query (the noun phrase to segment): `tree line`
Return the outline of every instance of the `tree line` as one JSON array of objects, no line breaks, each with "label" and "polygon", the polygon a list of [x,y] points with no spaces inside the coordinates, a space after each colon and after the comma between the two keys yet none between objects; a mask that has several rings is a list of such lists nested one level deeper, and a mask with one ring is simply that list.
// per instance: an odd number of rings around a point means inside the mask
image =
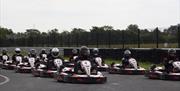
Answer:
[{"label": "tree line", "polygon": [[19,32],[15,33],[12,29],[5,28],[0,26],[0,47],[22,46],[32,47],[35,46],[48,46],[50,47],[55,46],[68,47],[72,47],[84,45],[90,46],[95,44],[98,48],[98,45],[112,45],[131,44],[143,43],[145,44],[152,43],[156,43],[158,39],[158,43],[164,43],[169,42],[174,43],[178,43],[178,33],[177,25],[171,26],[169,28],[165,29],[161,32],[158,27],[152,30],[144,29],[140,29],[137,24],[132,24],[127,27],[127,28],[122,30],[118,29],[115,29],[111,26],[105,26],[97,27],[99,26],[94,26],[88,31],[84,29],[80,28],[74,28],[70,31],[65,31],[61,32],[60,33],[58,29],[54,29],[47,31],[49,32],[41,32],[37,29],[27,29],[26,32]]}]

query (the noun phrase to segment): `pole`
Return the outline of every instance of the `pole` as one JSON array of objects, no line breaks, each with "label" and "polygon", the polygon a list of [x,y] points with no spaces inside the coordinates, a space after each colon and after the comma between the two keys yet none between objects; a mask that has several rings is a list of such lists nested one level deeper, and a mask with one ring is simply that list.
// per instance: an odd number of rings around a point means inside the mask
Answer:
[{"label": "pole", "polygon": [[178,48],[180,48],[180,24],[178,24],[178,34],[177,32],[178,40]]},{"label": "pole", "polygon": [[122,30],[122,46],[123,50],[125,46],[124,35],[124,30]]},{"label": "pole", "polygon": [[86,45],[88,48],[89,44],[89,33],[87,33],[87,40]]},{"label": "pole", "polygon": [[80,46],[79,45],[79,33],[77,33],[76,36],[76,47]]},{"label": "pole", "polygon": [[140,48],[140,29],[138,29],[138,48]]},{"label": "pole", "polygon": [[158,46],[159,42],[159,31],[158,27],[155,29],[156,33],[156,48],[159,48],[159,44]]},{"label": "pole", "polygon": [[96,45],[97,49],[99,46],[99,36],[97,35],[99,35],[97,30],[96,35]]},{"label": "pole", "polygon": [[68,40],[68,44],[67,44],[69,48],[70,46],[70,36],[71,38],[70,34],[67,35]]},{"label": "pole", "polygon": [[111,31],[109,29],[108,34],[108,47],[111,48]]}]

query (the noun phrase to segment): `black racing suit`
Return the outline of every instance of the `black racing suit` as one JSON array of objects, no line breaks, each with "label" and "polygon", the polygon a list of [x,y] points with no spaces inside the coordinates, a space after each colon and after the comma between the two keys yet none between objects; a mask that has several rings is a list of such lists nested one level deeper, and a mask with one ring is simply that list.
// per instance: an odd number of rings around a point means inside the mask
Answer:
[{"label": "black racing suit", "polygon": [[130,58],[123,57],[122,60],[122,67],[125,68],[129,65],[129,60]]},{"label": "black racing suit", "polygon": [[74,73],[78,74],[78,70],[81,70],[82,71],[80,64],[80,61],[87,60],[89,60],[91,62],[92,68],[92,69],[96,69],[97,66],[96,65],[94,62],[92,57],[88,56],[89,57],[85,56],[78,56],[76,59],[74,65],[75,63]]},{"label": "black racing suit", "polygon": [[3,63],[3,65],[6,60],[3,60],[3,56],[7,55],[6,56],[9,58],[7,59],[8,61],[10,57],[9,56],[7,53],[3,53],[0,57],[0,59]]},{"label": "black racing suit", "polygon": [[12,56],[12,58],[13,64],[17,64],[16,65],[20,63],[16,60],[17,55],[18,56],[22,57],[22,61],[23,59],[23,55],[19,53],[15,54]]},{"label": "black racing suit", "polygon": [[[47,65],[47,69],[52,69],[56,68],[58,70],[59,70],[60,73],[64,67],[64,59],[63,58],[59,56],[57,57],[53,57],[52,55],[48,55]],[[60,65],[62,66],[58,69],[57,68],[54,63],[55,58],[56,59],[61,59],[63,63],[63,65]]]},{"label": "black racing suit", "polygon": [[175,61],[179,61],[179,59],[175,56],[173,57],[169,56],[165,58],[164,57],[163,63],[164,61],[165,72],[170,73],[168,72],[172,72],[173,68],[172,62],[173,63]]},{"label": "black racing suit", "polygon": [[28,54],[28,57],[31,57],[36,58],[37,57],[36,54]]}]

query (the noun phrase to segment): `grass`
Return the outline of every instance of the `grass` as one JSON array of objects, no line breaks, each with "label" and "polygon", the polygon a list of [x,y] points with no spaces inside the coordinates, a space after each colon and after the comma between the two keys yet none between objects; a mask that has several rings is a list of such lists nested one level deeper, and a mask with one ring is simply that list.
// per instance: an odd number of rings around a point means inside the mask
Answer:
[{"label": "grass", "polygon": [[[154,63],[147,61],[140,61],[138,62],[140,67],[142,67],[146,69],[147,69]],[[121,65],[122,61],[120,60],[115,60],[111,59],[107,59],[106,58],[105,63],[109,65],[113,62],[116,63],[120,63]],[[162,64],[155,64],[158,66],[162,66]]]},{"label": "grass", "polygon": [[[147,61],[140,61],[138,62],[140,66],[146,69],[147,69],[154,63]],[[105,63],[109,65],[113,62],[117,63],[121,63],[121,60],[109,59],[105,59]],[[23,55],[27,55],[28,53],[28,52],[23,50],[22,53]],[[7,53],[10,55],[11,56],[15,53],[12,51]],[[65,60],[69,60],[69,57],[65,56],[64,58]],[[162,64],[158,64],[158,66],[162,66]]]},{"label": "grass", "polygon": [[[138,62],[140,67],[142,67],[146,69],[147,69],[154,63],[147,61],[140,61]],[[105,63],[109,65],[114,62],[115,63],[120,63],[121,65],[122,61],[121,60],[107,59],[105,59]],[[63,58],[67,60],[69,59],[66,55],[66,57]],[[157,66],[162,66],[162,64],[157,64]]]},{"label": "grass", "polygon": [[[139,62],[139,65],[144,68],[146,69],[150,69],[148,68],[153,64],[155,63],[153,63],[146,61],[144,62]],[[158,66],[164,66],[161,64],[156,64]]]},{"label": "grass", "polygon": [[[13,51],[8,51],[8,55],[10,56],[14,56],[12,55],[16,53]],[[21,53],[23,55],[28,55],[28,51],[22,50]]]}]

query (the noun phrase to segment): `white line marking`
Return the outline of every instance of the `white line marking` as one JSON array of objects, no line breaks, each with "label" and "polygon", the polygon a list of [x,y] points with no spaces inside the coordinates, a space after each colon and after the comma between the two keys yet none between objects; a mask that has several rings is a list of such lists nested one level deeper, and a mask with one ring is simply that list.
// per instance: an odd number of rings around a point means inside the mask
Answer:
[{"label": "white line marking", "polygon": [[10,81],[11,80],[7,77],[3,75],[0,75],[2,77],[6,80],[2,82],[0,82],[0,85],[2,85]]}]

